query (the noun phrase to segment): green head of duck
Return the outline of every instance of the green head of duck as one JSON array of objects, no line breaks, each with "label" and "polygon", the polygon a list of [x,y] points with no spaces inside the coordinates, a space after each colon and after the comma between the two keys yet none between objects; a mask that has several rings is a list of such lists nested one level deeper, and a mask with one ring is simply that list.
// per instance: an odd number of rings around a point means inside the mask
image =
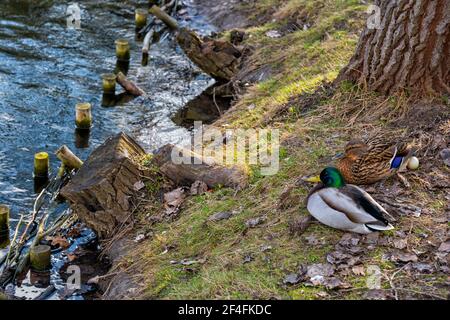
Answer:
[{"label": "green head of duck", "polygon": [[341,173],[337,168],[333,167],[326,167],[320,174],[320,179],[323,184],[327,187],[339,188],[344,186],[345,182],[343,177]]}]

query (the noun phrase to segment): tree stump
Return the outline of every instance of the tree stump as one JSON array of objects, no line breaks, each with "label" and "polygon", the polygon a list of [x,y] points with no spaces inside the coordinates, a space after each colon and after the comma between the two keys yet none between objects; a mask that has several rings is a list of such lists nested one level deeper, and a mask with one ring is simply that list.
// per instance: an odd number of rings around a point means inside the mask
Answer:
[{"label": "tree stump", "polygon": [[110,237],[117,225],[125,221],[130,216],[130,201],[135,194],[134,185],[141,180],[141,172],[137,163],[145,154],[142,147],[128,135],[121,133],[116,136],[108,139],[90,155],[88,159],[73,178],[61,191],[61,195],[69,201],[74,212],[90,227],[97,232],[100,238]]}]

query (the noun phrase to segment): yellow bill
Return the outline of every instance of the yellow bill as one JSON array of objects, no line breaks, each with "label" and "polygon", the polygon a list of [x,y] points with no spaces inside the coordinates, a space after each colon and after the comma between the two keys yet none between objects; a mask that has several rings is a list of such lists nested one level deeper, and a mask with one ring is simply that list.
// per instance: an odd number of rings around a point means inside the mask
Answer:
[{"label": "yellow bill", "polygon": [[321,182],[320,177],[319,175],[315,176],[309,177],[303,179],[304,181],[313,183],[317,183]]}]

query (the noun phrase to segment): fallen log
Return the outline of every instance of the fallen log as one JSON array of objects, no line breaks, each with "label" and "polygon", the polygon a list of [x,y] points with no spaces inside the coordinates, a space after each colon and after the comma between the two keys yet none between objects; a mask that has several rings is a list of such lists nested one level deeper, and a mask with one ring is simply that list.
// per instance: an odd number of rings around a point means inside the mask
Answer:
[{"label": "fallen log", "polygon": [[[162,147],[155,153],[153,161],[165,176],[180,186],[191,186],[193,182],[200,181],[206,183],[211,188],[221,185],[221,186],[230,187],[239,190],[245,188],[248,183],[248,174],[244,169],[237,166],[226,167],[217,163],[212,158],[206,158],[189,150],[169,144]],[[184,157],[187,161],[180,163],[173,161],[174,155]]]},{"label": "fallen log", "polygon": [[134,83],[126,78],[126,76],[121,72],[120,71],[117,75],[117,83],[118,83],[129,93],[135,96],[141,96],[146,94],[145,92]]},{"label": "fallen log", "polygon": [[155,5],[153,5],[149,10],[149,12],[165,23],[171,30],[178,30],[178,25],[177,21],[168,14],[162,9],[159,7]]},{"label": "fallen log", "polygon": [[116,136],[108,139],[92,153],[82,167],[67,185],[63,187],[60,194],[69,201],[72,209],[86,225],[96,231],[100,238],[105,238],[112,235],[116,227],[127,220],[131,211],[131,201],[136,191],[134,185],[141,181],[142,172],[139,168],[138,162],[146,153],[133,138],[121,132]]},{"label": "fallen log", "polygon": [[153,5],[149,12],[165,23],[169,28],[177,33],[177,41],[180,46],[188,57],[192,61],[202,70],[217,80],[228,82],[238,73],[242,53],[239,49],[229,42],[207,38],[202,39],[194,32],[185,28],[180,28],[174,19],[160,8]]}]

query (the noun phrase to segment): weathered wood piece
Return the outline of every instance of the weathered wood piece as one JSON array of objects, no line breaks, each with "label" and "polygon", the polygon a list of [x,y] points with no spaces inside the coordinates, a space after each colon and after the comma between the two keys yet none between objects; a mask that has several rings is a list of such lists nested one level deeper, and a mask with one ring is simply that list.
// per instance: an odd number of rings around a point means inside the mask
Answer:
[{"label": "weathered wood piece", "polygon": [[9,222],[10,210],[8,206],[0,204],[0,249],[2,249],[8,246],[10,242],[9,233]]},{"label": "weathered wood piece", "polygon": [[172,30],[177,31],[177,42],[189,58],[194,63],[207,74],[220,81],[229,81],[238,73],[242,52],[229,42],[207,38],[202,39],[194,32],[185,28],[179,28],[178,23],[170,16],[165,12],[156,6],[152,6],[150,13],[154,14],[157,18],[161,20]]},{"label": "weathered wood piece", "polygon": [[117,75],[117,83],[118,83],[129,93],[135,96],[140,96],[145,95],[145,92],[134,83],[126,78],[126,76],[121,72],[120,71]]},{"label": "weathered wood piece", "polygon": [[61,160],[66,169],[80,169],[83,164],[83,163],[65,144],[58,149],[55,153],[58,159]]},{"label": "weathered wood piece", "polygon": [[146,66],[148,65],[149,55],[150,48],[154,33],[153,29],[152,31],[151,29],[145,36],[143,41],[142,54],[142,66]]},{"label": "weathered wood piece", "polygon": [[149,12],[165,23],[169,28],[173,30],[177,30],[178,29],[178,25],[177,21],[168,14],[162,9],[159,7],[155,5],[149,9]]},{"label": "weathered wood piece", "polygon": [[181,27],[177,35],[177,41],[188,57],[192,61],[201,69],[206,73],[218,80],[225,81],[229,81],[238,73],[242,52],[229,42],[226,41],[216,40],[206,38],[202,40],[195,32]]},{"label": "weathered wood piece", "polygon": [[[189,150],[168,144],[161,148],[155,153],[154,162],[159,168],[160,172],[178,185],[191,186],[191,184],[197,181],[201,181],[207,184],[211,188],[220,185],[237,189],[242,189],[246,187],[248,183],[248,175],[244,169],[237,166],[227,167],[216,163],[213,159],[203,157]],[[175,163],[178,161],[173,161],[173,154],[186,157],[188,163]]]},{"label": "weathered wood piece", "polygon": [[103,239],[112,235],[116,226],[126,221],[130,214],[131,208],[130,202],[135,194],[134,185],[141,180],[142,173],[136,163],[146,154],[143,149],[133,138],[121,132],[116,136],[108,139],[92,153],[83,166],[73,178],[61,191],[61,195],[67,199],[75,213]]}]

